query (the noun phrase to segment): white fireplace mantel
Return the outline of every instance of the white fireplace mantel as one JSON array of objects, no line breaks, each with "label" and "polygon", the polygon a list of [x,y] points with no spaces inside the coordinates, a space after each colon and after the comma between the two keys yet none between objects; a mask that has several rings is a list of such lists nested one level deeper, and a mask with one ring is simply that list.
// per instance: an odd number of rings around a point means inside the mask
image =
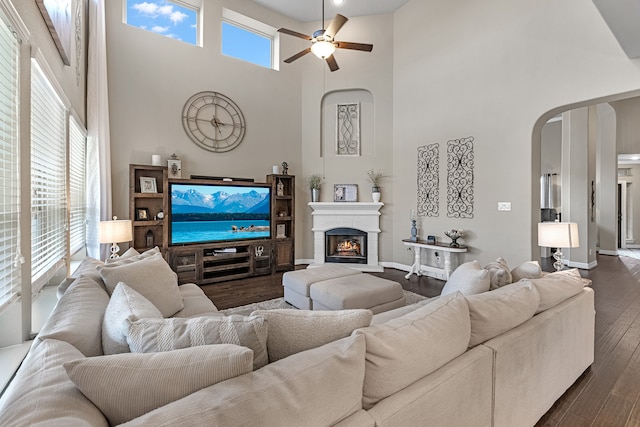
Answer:
[{"label": "white fireplace mantel", "polygon": [[380,209],[385,205],[380,202],[312,202],[308,204],[312,209],[314,240],[314,262],[311,266],[317,266],[325,264],[325,231],[342,227],[358,229],[367,233],[367,264],[343,264],[356,269],[367,271],[384,271],[378,260],[378,236],[380,232]]}]

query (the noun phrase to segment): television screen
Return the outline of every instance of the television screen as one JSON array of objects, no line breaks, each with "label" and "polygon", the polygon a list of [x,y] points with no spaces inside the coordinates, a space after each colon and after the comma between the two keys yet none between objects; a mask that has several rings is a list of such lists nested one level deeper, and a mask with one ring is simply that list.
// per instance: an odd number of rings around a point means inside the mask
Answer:
[{"label": "television screen", "polygon": [[246,185],[231,183],[170,183],[170,244],[174,245],[254,239],[266,239],[271,237],[270,224],[270,185],[253,183]]}]

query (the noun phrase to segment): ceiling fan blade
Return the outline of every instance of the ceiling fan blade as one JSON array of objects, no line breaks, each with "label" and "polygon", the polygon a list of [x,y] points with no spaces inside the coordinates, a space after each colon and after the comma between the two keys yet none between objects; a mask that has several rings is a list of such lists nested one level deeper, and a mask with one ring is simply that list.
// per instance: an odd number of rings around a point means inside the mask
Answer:
[{"label": "ceiling fan blade", "polygon": [[344,16],[339,14],[337,14],[328,27],[325,32],[325,35],[331,36],[331,38],[334,38],[337,33],[341,28],[348,20],[349,19]]},{"label": "ceiling fan blade", "polygon": [[339,41],[341,42],[334,42],[337,48],[357,50],[371,52],[373,48],[373,44],[357,43],[349,42],[345,42]]},{"label": "ceiling fan blade", "polygon": [[278,29],[278,33],[279,32],[304,39],[307,40],[312,40],[312,38],[308,35],[303,34],[295,31],[284,28],[282,28]]},{"label": "ceiling fan blade", "polygon": [[325,59],[329,67],[332,72],[338,70],[339,68],[333,54]]},{"label": "ceiling fan blade", "polygon": [[311,52],[311,48],[309,47],[290,57],[284,60],[285,63],[290,63],[294,61]]}]

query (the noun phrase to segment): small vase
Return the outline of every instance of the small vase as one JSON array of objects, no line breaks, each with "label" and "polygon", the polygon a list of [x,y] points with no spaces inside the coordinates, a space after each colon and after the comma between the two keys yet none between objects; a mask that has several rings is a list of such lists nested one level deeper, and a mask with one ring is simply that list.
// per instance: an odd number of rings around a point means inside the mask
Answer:
[{"label": "small vase", "polygon": [[319,200],[319,196],[320,190],[318,189],[311,189],[311,201],[314,202],[318,202]]},{"label": "small vase", "polygon": [[381,195],[380,190],[380,188],[376,186],[372,187],[372,198],[373,202],[377,203],[380,202]]}]

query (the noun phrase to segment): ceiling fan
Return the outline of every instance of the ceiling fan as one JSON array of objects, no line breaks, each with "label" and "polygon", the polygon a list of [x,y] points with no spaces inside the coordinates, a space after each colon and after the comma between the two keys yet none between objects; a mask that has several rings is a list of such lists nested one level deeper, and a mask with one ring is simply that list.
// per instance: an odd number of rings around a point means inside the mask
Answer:
[{"label": "ceiling fan", "polygon": [[[319,58],[325,60],[332,72],[340,69],[333,54],[336,49],[347,49],[371,52],[373,48],[372,44],[337,41],[334,38],[337,33],[348,20],[344,15],[337,14],[327,28],[315,31],[312,36],[309,36],[295,31],[280,27],[279,32],[304,39],[312,42],[311,46],[284,60],[285,63],[290,63],[311,52]],[[322,25],[324,26],[325,19],[324,14],[324,0],[322,6]]]}]

